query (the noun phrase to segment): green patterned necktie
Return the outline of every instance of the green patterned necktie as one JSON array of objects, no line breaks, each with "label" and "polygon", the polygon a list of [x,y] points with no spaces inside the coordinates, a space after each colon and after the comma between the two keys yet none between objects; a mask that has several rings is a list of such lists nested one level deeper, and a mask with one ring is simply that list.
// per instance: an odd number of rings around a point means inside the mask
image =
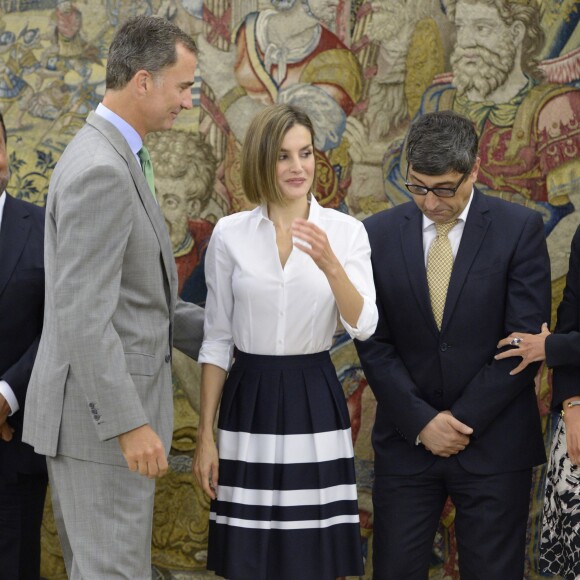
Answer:
[{"label": "green patterned necktie", "polygon": [[154,173],[150,155],[148,149],[143,145],[141,149],[138,152],[138,156],[140,160],[142,169],[148,184],[153,195],[156,200],[156,196],[154,180]]},{"label": "green patterned necktie", "polygon": [[442,224],[435,224],[437,234],[435,239],[431,245],[428,253],[427,264],[427,277],[432,309],[438,328],[441,329],[442,321],[448,287],[453,266],[453,254],[448,235],[452,228],[457,224],[458,219],[451,222]]}]

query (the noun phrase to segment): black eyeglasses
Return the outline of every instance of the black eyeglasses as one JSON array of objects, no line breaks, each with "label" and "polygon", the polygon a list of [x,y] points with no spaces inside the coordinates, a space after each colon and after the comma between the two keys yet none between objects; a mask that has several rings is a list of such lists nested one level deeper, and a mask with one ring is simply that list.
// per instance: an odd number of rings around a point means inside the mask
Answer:
[{"label": "black eyeglasses", "polygon": [[409,192],[415,195],[425,196],[430,191],[435,195],[439,197],[453,197],[460,186],[471,172],[470,170],[463,174],[460,180],[454,188],[437,187],[433,188],[421,185],[409,183],[408,180],[409,165],[408,163],[405,181],[405,185]]}]

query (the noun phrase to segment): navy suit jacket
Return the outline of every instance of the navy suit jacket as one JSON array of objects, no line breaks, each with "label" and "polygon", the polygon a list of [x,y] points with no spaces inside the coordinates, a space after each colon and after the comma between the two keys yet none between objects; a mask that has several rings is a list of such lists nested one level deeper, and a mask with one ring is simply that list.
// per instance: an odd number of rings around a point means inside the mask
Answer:
[{"label": "navy suit jacket", "polygon": [[569,267],[562,301],[558,309],[555,333],[547,337],[545,346],[547,363],[550,367],[554,367],[553,376],[553,389],[552,406],[557,409],[561,408],[562,402],[571,397],[580,395],[580,226],[572,239]]},{"label": "navy suit jacket", "polygon": [[9,477],[17,473],[42,473],[46,471],[45,458],[34,453],[33,448],[21,441],[23,417],[26,393],[42,329],[44,301],[44,272],[43,255],[44,233],[44,209],[7,195],[0,230],[0,379],[11,385],[21,409],[7,420],[15,430],[11,443],[0,441],[0,476]]},{"label": "navy suit jacket", "polygon": [[413,475],[424,470],[435,461],[435,456],[415,442],[417,435],[438,412],[448,409],[458,419],[474,429],[470,444],[456,456],[466,471],[477,474],[492,474],[528,468],[546,461],[534,385],[537,363],[513,377],[508,374],[518,363],[514,360],[495,361],[497,341],[514,331],[537,333],[550,315],[550,268],[542,220],[539,213],[512,203],[486,196],[475,190],[450,280],[441,331],[437,328],[430,305],[422,238],[422,214],[413,201],[374,215],[364,221],[370,240],[379,314],[379,322],[375,335],[365,342],[355,342],[368,381],[378,402],[373,438],[376,474]]}]

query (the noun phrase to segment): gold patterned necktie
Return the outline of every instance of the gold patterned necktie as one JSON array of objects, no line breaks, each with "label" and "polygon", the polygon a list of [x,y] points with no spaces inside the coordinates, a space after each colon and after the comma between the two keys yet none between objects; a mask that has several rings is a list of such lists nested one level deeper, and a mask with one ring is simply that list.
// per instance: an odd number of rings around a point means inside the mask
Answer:
[{"label": "gold patterned necktie", "polygon": [[432,309],[436,323],[440,330],[441,327],[447,292],[453,266],[453,254],[448,235],[452,228],[457,224],[458,219],[451,222],[442,224],[435,224],[436,232],[436,237],[430,247],[427,260],[427,277]]},{"label": "gold patterned necktie", "polygon": [[143,145],[141,149],[138,152],[138,156],[140,160],[141,164],[142,170],[146,179],[150,189],[155,199],[156,199],[156,195],[154,181],[154,176],[153,167],[148,149]]}]

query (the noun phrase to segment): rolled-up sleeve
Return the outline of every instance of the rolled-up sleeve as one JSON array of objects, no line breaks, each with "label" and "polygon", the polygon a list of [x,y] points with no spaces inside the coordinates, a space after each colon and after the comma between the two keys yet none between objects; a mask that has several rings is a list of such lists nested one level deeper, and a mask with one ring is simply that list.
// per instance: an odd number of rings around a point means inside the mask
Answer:
[{"label": "rolled-up sleeve", "polygon": [[344,268],[350,280],[363,298],[363,306],[355,327],[350,326],[341,316],[340,321],[351,338],[363,341],[369,338],[375,331],[378,320],[378,312],[376,304],[376,297],[371,260],[371,251],[367,233],[362,223],[357,223],[354,229],[350,249],[344,263]]},{"label": "rolled-up sleeve", "polygon": [[229,371],[232,362],[234,345],[232,327],[234,301],[232,285],[233,262],[226,249],[223,237],[224,232],[218,221],[212,235],[205,257],[205,274],[208,291],[205,310],[204,337],[198,360],[201,363],[209,363]]}]

